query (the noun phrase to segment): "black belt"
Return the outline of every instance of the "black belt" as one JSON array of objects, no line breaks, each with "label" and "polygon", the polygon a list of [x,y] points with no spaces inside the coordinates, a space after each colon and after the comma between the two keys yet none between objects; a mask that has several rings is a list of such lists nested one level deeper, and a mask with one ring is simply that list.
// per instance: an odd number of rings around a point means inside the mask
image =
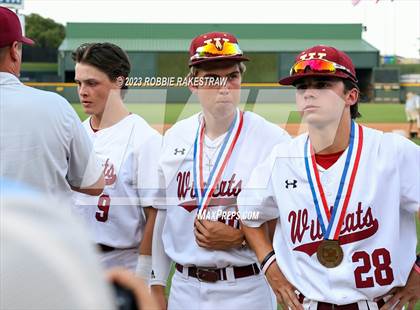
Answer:
[{"label": "black belt", "polygon": [[102,253],[105,253],[110,252],[115,250],[117,248],[114,248],[114,247],[103,244],[97,243],[99,244],[96,244],[99,249]]},{"label": "black belt", "polygon": [[[196,278],[201,281],[206,282],[214,282],[222,280],[227,280],[226,272],[226,268],[214,268],[192,267],[184,267],[188,268],[188,276]],[[260,271],[256,263],[250,265],[238,267],[232,267],[235,279],[240,278],[246,277],[254,275],[259,275]],[[176,263],[175,266],[177,270],[181,273],[183,272],[184,268],[181,264]]]},{"label": "black belt", "polygon": [[[343,305],[339,305],[328,303],[322,302],[318,302],[317,305],[317,310],[359,310],[359,308],[358,303],[352,303]],[[384,299],[380,299],[380,300],[376,302],[378,306],[379,310],[385,303]],[[303,303],[303,301],[305,297],[303,294],[299,294],[298,298],[300,303]]]}]

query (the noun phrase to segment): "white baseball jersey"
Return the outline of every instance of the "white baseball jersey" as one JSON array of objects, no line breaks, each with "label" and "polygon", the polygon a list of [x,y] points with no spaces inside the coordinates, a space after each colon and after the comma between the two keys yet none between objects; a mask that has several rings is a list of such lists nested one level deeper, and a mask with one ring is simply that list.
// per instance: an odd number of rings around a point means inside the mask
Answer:
[{"label": "white baseball jersey", "polygon": [[[185,266],[195,265],[205,267],[222,268],[228,266],[241,266],[251,264],[256,261],[255,255],[249,248],[233,249],[226,251],[207,250],[197,245],[194,234],[194,221],[197,214],[197,202],[194,188],[193,165],[193,147],[201,115],[197,114],[175,124],[164,136],[164,147],[159,164],[160,172],[160,186],[165,188],[167,214],[163,230],[163,240],[165,251],[172,260]],[[213,194],[211,206],[209,206],[206,219],[216,220],[222,211],[230,211],[231,218],[225,217],[225,222],[234,227],[238,225],[238,221],[234,216],[237,196],[242,190],[254,166],[265,159],[276,144],[290,139],[285,131],[252,112],[244,112],[243,127],[217,188]],[[207,158],[216,156],[220,149],[215,151],[209,151],[203,159],[204,176],[206,180],[209,172],[206,166]],[[223,137],[220,137],[211,143],[207,138],[204,144],[212,144],[210,148],[218,144]]]},{"label": "white baseball jersey", "polygon": [[102,162],[106,185],[102,194],[98,197],[75,193],[74,195],[77,211],[84,219],[93,236],[95,242],[121,249],[137,248],[142,238],[142,234],[145,221],[145,217],[140,207],[152,206],[153,200],[153,190],[157,189],[157,160],[161,139],[159,133],[153,129],[138,115],[131,114],[112,126],[95,132],[90,125],[90,117],[82,123],[93,141],[95,152]]},{"label": "white baseball jersey", "polygon": [[[355,178],[352,192],[340,231],[339,241],[344,253],[343,261],[335,268],[324,267],[317,259],[316,249],[323,238],[307,175],[304,157],[304,148],[308,135],[304,134],[294,139],[290,143],[276,146],[269,158],[254,170],[246,190],[239,196],[238,207],[240,211],[260,211],[260,218],[256,221],[243,221],[246,225],[254,227],[260,226],[264,221],[279,217],[273,242],[278,265],[289,281],[308,299],[336,304],[346,304],[364,300],[371,300],[386,293],[393,287],[405,284],[416,257],[416,233],[414,212],[418,211],[420,195],[420,156],[419,147],[405,138],[394,134],[385,133],[362,126],[364,136],[358,171]],[[340,179],[349,149],[348,147],[337,161],[328,169],[317,166],[328,206],[333,206],[340,183]]]}]

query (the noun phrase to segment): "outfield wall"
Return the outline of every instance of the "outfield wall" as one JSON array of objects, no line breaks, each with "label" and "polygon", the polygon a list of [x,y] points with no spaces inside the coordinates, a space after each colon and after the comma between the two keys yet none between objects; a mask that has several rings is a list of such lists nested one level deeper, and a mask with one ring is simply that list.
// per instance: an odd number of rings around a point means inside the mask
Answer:
[{"label": "outfield wall", "polygon": [[[157,87],[133,87],[128,90],[124,101],[127,103],[173,103],[198,102],[197,97],[191,94],[191,91],[186,87],[171,87],[167,88]],[[241,93],[241,102],[252,103],[258,102],[271,103],[287,103],[294,102],[295,95],[295,91],[293,87],[286,87],[273,83],[243,83]],[[79,102],[77,91],[77,85],[74,83],[26,83],[26,85],[49,91],[55,92],[66,98],[70,102]]]},{"label": "outfield wall", "polygon": [[[191,94],[190,90],[186,87],[170,87],[166,88],[160,87],[130,87],[125,98],[125,102],[130,103],[173,103],[198,102],[197,98]],[[293,87],[281,86],[275,83],[242,83],[241,102],[248,103],[256,103],[260,102],[267,103],[290,103],[295,101],[295,91]],[[26,85],[49,91],[55,92],[63,96],[70,102],[79,102],[77,91],[77,85],[74,83],[47,83],[38,82],[34,83],[25,83]],[[400,86],[400,102],[405,102],[405,94],[409,91],[420,94],[420,83],[402,83]]]}]

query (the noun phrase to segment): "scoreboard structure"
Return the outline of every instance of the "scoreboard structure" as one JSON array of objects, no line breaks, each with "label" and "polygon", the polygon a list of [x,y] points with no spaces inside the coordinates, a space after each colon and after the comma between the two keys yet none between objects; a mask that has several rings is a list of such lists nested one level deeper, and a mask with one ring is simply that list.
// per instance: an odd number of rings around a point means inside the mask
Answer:
[{"label": "scoreboard structure", "polygon": [[0,6],[6,7],[10,9],[16,10],[17,15],[20,21],[22,29],[23,35],[25,35],[25,16],[17,12],[19,9],[23,9],[24,5],[24,0],[0,0]]},{"label": "scoreboard structure", "polygon": [[2,6],[15,9],[23,9],[24,0],[0,0],[0,6]]}]

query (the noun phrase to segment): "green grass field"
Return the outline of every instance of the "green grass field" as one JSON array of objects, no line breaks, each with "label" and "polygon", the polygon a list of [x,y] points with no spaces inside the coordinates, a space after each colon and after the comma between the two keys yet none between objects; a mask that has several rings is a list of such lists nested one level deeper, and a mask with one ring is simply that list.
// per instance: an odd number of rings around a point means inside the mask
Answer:
[{"label": "green grass field", "polygon": [[21,69],[22,71],[35,72],[56,72],[58,67],[58,64],[56,63],[47,63],[29,62],[23,62],[22,65]]},{"label": "green grass field", "polygon": [[[178,120],[189,116],[201,110],[199,104],[187,104],[189,105],[174,103],[176,104],[127,104],[128,109],[133,113],[139,114],[148,122],[154,124],[166,123],[171,124]],[[358,122],[383,123],[405,123],[405,118],[404,105],[400,104],[378,104],[361,104],[359,109],[362,115]],[[293,104],[258,104],[246,106],[245,109],[252,110],[274,123],[300,123],[300,118]],[[80,104],[74,102],[73,106],[82,120],[87,117],[83,112]]]}]

